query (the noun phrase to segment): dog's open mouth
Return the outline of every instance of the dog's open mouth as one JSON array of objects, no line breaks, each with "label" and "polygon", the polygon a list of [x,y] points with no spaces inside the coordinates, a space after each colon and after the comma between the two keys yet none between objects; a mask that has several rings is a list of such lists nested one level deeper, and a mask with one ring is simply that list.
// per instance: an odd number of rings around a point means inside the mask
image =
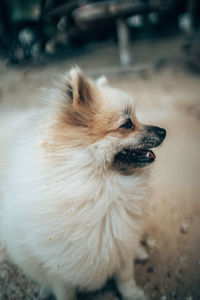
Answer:
[{"label": "dog's open mouth", "polygon": [[133,149],[135,150],[129,149],[123,149],[115,155],[114,162],[114,164],[118,164],[133,165],[131,166],[135,165],[135,167],[141,167],[146,165],[155,161],[156,157],[156,156],[152,150],[138,149]]}]

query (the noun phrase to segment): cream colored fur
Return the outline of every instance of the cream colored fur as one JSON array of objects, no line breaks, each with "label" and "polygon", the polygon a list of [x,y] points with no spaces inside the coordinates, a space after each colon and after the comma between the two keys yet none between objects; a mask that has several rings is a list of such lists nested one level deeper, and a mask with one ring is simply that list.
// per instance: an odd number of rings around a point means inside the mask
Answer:
[{"label": "cream colored fur", "polygon": [[[147,175],[146,171],[132,174],[127,176],[108,167],[115,153],[122,147],[130,145],[133,141],[131,137],[123,138],[109,134],[94,143],[87,146],[80,143],[72,146],[68,143],[48,152],[45,147],[47,141],[51,140],[52,128],[58,113],[65,106],[63,92],[52,90],[50,94],[49,104],[45,104],[44,110],[33,112],[32,118],[29,116],[20,122],[18,128],[12,128],[12,133],[4,148],[6,166],[1,172],[0,231],[1,243],[6,250],[11,260],[23,270],[30,277],[41,284],[44,292],[53,292],[58,300],[71,300],[76,299],[75,289],[88,290],[94,290],[103,286],[108,278],[114,277],[125,300],[142,300],[146,299],[142,290],[137,287],[133,278],[134,268],[134,259],[140,246],[140,241],[148,198],[146,194],[146,183]],[[119,124],[122,117],[120,113],[125,107],[130,106],[134,109],[134,105],[130,96],[120,91],[110,88],[103,79],[103,86],[99,80],[97,87],[102,90],[107,108],[119,112]]]}]

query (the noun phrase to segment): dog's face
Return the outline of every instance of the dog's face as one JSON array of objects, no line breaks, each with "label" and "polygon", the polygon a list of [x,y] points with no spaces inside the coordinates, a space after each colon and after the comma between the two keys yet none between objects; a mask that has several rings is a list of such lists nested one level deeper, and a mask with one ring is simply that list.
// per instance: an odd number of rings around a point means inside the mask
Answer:
[{"label": "dog's face", "polygon": [[81,145],[89,148],[99,162],[106,167],[121,171],[133,170],[135,168],[140,168],[148,165],[154,161],[156,157],[151,149],[160,145],[165,138],[166,134],[165,129],[153,126],[144,125],[140,123],[135,116],[133,99],[129,95],[120,90],[112,88],[102,79],[95,82],[91,82],[84,76],[80,70],[76,68],[71,70],[65,81],[65,85],[64,89],[68,99],[66,108],[62,110],[60,121],[62,125],[59,130],[59,137],[61,131],[66,140],[66,145],[70,143],[74,147]]}]

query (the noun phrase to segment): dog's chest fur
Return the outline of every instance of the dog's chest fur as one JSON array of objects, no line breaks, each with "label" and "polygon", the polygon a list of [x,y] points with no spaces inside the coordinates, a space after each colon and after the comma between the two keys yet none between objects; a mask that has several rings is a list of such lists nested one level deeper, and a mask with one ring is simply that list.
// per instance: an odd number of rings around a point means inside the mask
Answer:
[{"label": "dog's chest fur", "polygon": [[[2,226],[8,228],[2,235],[10,256],[22,266],[24,261],[32,261],[34,266],[37,265],[53,276],[84,289],[92,290],[99,287],[110,277],[122,267],[128,257],[134,257],[138,244],[139,237],[142,229],[141,225],[144,203],[145,185],[143,176],[124,176],[113,172],[97,175],[92,162],[87,153],[79,155],[73,151],[73,155],[67,154],[70,158],[66,164],[62,162],[55,167],[51,168],[51,164],[37,159],[42,156],[40,152],[37,156],[33,147],[21,145],[15,151],[15,160],[8,172],[8,186],[12,188],[12,194],[5,190],[4,203],[2,213]],[[24,154],[21,147],[27,149]]]},{"label": "dog's chest fur", "polygon": [[[59,201],[54,205],[50,205],[45,220],[43,236],[47,236],[48,240],[40,243],[47,247],[49,255],[45,259],[45,263],[54,272],[59,274],[63,279],[67,273],[73,284],[75,281],[80,288],[95,289],[101,286],[107,278],[111,276],[124,265],[127,257],[133,257],[138,245],[138,241],[141,231],[141,216],[143,209],[143,197],[139,183],[134,183],[134,179],[132,179],[132,186],[128,188],[130,178],[123,178],[117,177],[110,179],[109,176],[103,184],[95,180],[90,180],[74,188],[66,194],[66,201]],[[72,190],[75,201],[71,200],[69,196]],[[45,211],[45,207],[41,210]],[[49,228],[48,232],[45,231]]]}]

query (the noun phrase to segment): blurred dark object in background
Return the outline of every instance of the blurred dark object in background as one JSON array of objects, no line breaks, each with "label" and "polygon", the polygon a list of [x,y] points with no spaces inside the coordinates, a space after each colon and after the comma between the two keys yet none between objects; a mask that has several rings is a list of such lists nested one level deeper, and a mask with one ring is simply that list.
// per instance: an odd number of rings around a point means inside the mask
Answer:
[{"label": "blurred dark object in background", "polygon": [[183,49],[185,52],[186,56],[186,60],[191,70],[198,73],[200,72],[200,30],[192,35],[188,39],[187,43],[183,45]]},{"label": "blurred dark object in background", "polygon": [[[120,58],[121,64],[125,66],[130,64],[131,60],[129,52],[129,41],[141,38],[153,38],[174,34],[182,30],[188,33],[195,32],[197,36],[199,35],[200,17],[200,1],[196,0],[126,0],[122,1],[114,0],[90,0],[86,1],[72,0],[68,1],[64,0],[18,0],[14,1],[10,0],[0,0],[1,9],[0,12],[0,54],[11,63],[20,64],[27,61],[43,61],[47,57],[53,57],[67,54],[75,49],[80,49],[90,42],[97,42],[103,40],[110,40],[117,41],[119,46]],[[196,43],[199,43],[200,38],[196,38]]]}]

